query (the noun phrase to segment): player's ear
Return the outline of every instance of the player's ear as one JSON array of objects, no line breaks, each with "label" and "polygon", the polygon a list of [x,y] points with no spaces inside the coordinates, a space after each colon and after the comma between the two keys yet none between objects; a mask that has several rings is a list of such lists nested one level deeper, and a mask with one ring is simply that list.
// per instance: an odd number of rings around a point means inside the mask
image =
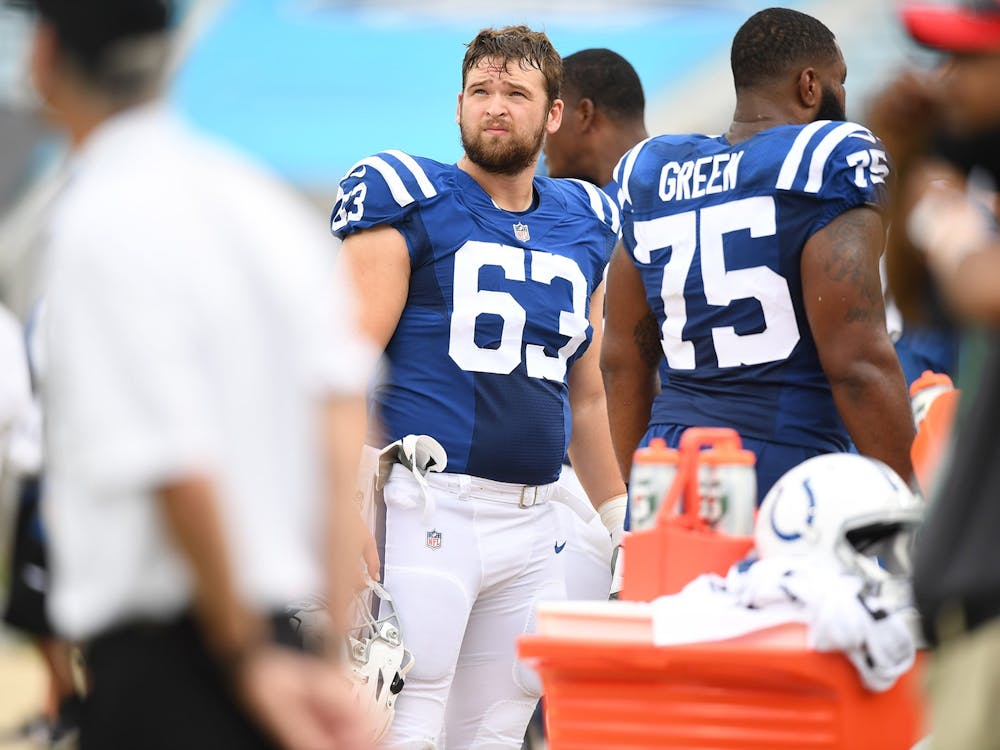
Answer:
[{"label": "player's ear", "polygon": [[551,134],[557,131],[561,125],[564,107],[564,103],[562,99],[556,98],[551,105],[548,114],[546,126],[546,132]]},{"label": "player's ear", "polygon": [[800,103],[805,109],[814,109],[818,107],[821,101],[822,95],[822,87],[816,69],[812,67],[808,67],[800,71],[797,82],[797,90]]},{"label": "player's ear", "polygon": [[575,111],[580,126],[580,130],[584,132],[588,131],[592,126],[595,115],[595,106],[593,100],[588,97],[582,97],[579,101]]},{"label": "player's ear", "polygon": [[461,110],[463,99],[463,93],[459,92],[457,99],[457,105],[455,118],[457,124],[461,125]]}]

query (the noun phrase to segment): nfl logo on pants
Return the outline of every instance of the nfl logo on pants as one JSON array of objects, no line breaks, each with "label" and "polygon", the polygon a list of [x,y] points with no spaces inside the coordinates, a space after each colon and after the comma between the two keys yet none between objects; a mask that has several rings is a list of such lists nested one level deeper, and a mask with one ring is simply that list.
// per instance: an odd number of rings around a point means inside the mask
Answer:
[{"label": "nfl logo on pants", "polygon": [[440,548],[442,543],[442,533],[436,530],[431,530],[426,533],[426,546],[431,549],[435,550]]}]

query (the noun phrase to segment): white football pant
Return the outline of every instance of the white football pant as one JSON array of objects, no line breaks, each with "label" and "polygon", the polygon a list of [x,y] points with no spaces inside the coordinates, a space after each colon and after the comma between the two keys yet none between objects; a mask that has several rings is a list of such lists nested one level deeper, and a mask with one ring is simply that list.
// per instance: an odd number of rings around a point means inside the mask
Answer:
[{"label": "white football pant", "polygon": [[427,479],[435,511],[425,518],[425,501],[413,474],[396,464],[383,491],[385,507],[384,579],[395,603],[405,643],[416,662],[396,703],[396,714],[386,742],[388,748],[414,750],[445,748],[457,750],[519,749],[542,688],[536,674],[516,658],[517,638],[533,629],[538,601],[566,599],[563,564],[570,543],[554,508],[555,484],[520,491],[522,487],[458,474],[428,474]]}]

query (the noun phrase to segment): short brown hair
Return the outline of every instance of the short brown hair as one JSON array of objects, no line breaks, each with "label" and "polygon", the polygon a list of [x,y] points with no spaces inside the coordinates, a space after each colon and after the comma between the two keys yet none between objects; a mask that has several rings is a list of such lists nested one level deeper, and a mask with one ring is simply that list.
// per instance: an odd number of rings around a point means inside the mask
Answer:
[{"label": "short brown hair", "polygon": [[546,82],[546,93],[550,104],[559,97],[563,73],[562,59],[544,32],[537,32],[524,25],[515,25],[497,29],[489,28],[481,30],[473,40],[468,44],[462,67],[462,83],[464,88],[468,72],[482,60],[493,58],[504,61],[504,69],[512,61],[517,61],[523,70],[534,68],[542,72]]}]

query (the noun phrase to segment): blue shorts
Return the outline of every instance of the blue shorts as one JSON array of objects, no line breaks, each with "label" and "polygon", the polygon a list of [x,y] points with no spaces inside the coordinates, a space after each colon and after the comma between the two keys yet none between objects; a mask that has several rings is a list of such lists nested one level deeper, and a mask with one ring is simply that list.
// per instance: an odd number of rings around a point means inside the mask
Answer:
[{"label": "blue shorts", "polygon": [[947,374],[954,379],[956,375],[959,347],[959,336],[954,330],[941,327],[917,327],[906,329],[896,343],[895,347],[908,387],[926,370]]}]

